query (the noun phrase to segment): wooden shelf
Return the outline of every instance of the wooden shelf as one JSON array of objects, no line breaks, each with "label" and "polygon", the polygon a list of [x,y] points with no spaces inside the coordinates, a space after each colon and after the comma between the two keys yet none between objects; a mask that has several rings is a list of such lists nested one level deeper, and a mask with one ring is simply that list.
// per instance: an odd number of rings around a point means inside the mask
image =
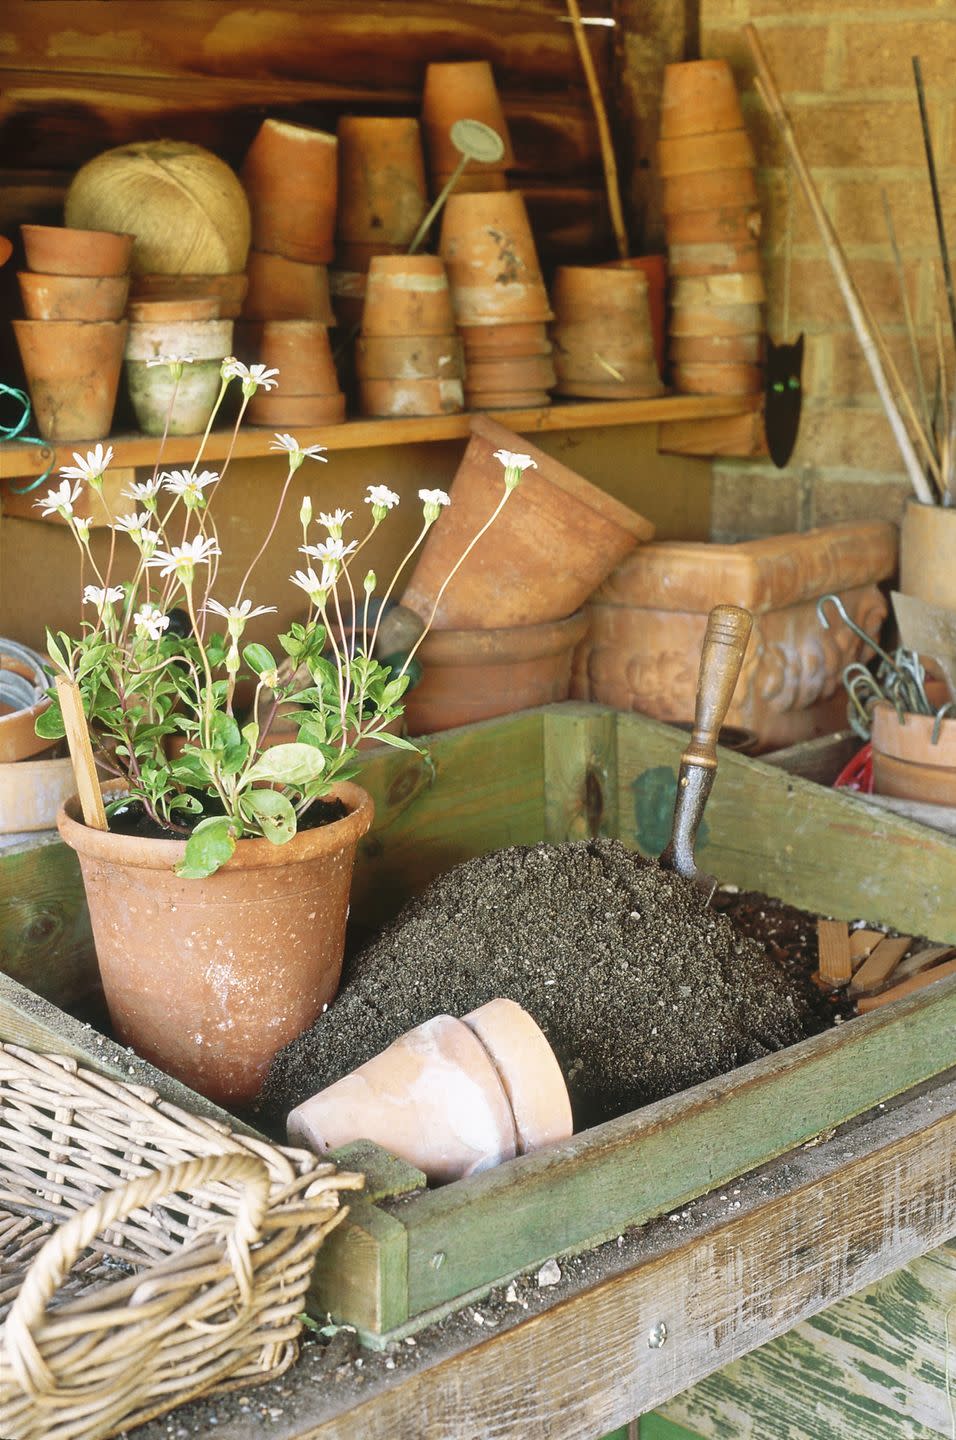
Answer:
[{"label": "wooden shelf", "polygon": [[[578,401],[530,409],[485,412],[517,433],[531,434],[607,426],[702,420],[741,414],[753,408],[751,402],[741,397],[672,395],[650,399],[611,401]],[[300,445],[326,444],[330,452],[467,438],[471,419],[468,412],[443,416],[390,419],[355,419],[336,426],[292,427]],[[54,468],[71,463],[72,451],[86,452],[92,442],[62,442],[58,447],[13,443],[0,447],[0,481],[34,477],[53,462]],[[114,467],[148,466],[155,462],[158,439],[142,435],[111,436]],[[267,456],[270,452],[274,430],[243,426],[234,444],[233,459]],[[167,438],[163,453],[164,464],[174,465],[191,462],[197,449],[197,436]],[[232,431],[214,431],[204,449],[204,463],[224,459],[232,441]]]}]

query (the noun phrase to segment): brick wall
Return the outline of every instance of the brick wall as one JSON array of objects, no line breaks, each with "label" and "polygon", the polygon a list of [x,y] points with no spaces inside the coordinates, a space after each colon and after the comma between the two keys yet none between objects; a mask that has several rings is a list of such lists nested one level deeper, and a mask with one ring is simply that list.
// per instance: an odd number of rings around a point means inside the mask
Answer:
[{"label": "brick wall", "polygon": [[910,390],[913,372],[895,271],[884,222],[881,189],[887,192],[903,257],[905,280],[930,381],[935,350],[934,311],[943,317],[950,377],[953,361],[911,63],[914,53],[921,58],[951,251],[956,258],[956,12],[952,0],[863,0],[845,5],[839,0],[700,0],[701,56],[727,58],[733,65],[759,158],[770,335],[781,340],[806,332],[804,416],[799,444],[786,472],[767,463],[721,463],[715,470],[712,528],[719,539],[771,533],[849,518],[897,518],[910,491],[893,437],[830,270],[813,220],[795,179],[792,188],[792,253],[789,334],[785,332],[783,258],[788,206],[783,147],[754,90],[752,65],[741,27],[750,19],[757,27],[798,136],[863,297],[877,319]]}]

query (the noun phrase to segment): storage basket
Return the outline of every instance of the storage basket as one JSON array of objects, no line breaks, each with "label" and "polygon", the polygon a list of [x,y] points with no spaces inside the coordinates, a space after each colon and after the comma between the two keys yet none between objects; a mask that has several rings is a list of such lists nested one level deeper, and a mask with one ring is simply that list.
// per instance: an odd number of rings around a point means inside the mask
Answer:
[{"label": "storage basket", "polygon": [[0,1435],[6,1440],[102,1440],[202,1394],[252,1384],[280,1375],[294,1360],[314,1257],[327,1232],[345,1216],[338,1192],[361,1187],[362,1176],[340,1172],[305,1151],[278,1147],[178,1109],[145,1087],[115,1082],[60,1056],[42,1056],[8,1044],[0,1048]]}]

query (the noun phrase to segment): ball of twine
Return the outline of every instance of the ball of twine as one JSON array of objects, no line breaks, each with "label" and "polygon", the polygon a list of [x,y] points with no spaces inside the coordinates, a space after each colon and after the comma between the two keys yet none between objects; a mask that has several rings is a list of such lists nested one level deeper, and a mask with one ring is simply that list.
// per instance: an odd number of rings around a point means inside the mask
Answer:
[{"label": "ball of twine", "polygon": [[66,197],[65,218],[69,227],[129,233],[135,236],[131,267],[134,274],[221,274],[244,270],[250,241],[250,216],[247,198],[238,177],[227,164],[202,146],[171,140],[156,140],[130,144],[108,150],[87,163],[76,173]]}]

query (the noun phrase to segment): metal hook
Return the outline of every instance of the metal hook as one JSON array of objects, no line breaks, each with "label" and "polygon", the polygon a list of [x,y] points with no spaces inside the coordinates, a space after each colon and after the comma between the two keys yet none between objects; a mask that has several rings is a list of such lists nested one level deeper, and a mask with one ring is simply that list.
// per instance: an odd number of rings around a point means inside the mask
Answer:
[{"label": "metal hook", "polygon": [[823,627],[829,630],[830,624],[826,617],[824,608],[827,602],[831,602],[847,628],[875,652],[888,667],[895,669],[893,662],[876,640],[861,629],[848,613],[840,596],[831,592],[819,598],[816,607],[817,617]]}]

